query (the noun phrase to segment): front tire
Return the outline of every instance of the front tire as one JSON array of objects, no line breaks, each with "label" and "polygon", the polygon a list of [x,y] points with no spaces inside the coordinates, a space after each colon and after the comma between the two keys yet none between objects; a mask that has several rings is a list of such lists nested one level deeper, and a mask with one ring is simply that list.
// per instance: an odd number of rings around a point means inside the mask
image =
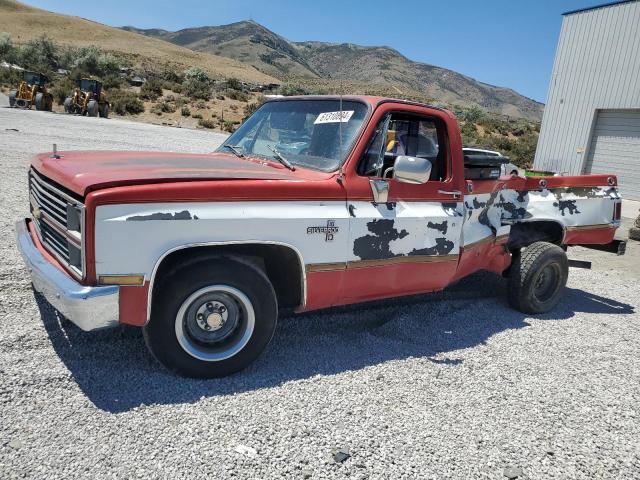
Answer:
[{"label": "front tire", "polygon": [[546,242],[535,242],[522,250],[519,254],[515,254],[510,271],[509,284],[509,302],[512,307],[524,313],[531,314],[538,314],[547,312],[554,308],[560,300],[568,278],[568,262],[566,254],[563,249],[556,245]]},{"label": "front tire", "polygon": [[13,90],[9,92],[9,106],[12,108],[14,108],[16,103],[17,91],[15,90]]},{"label": "front tire", "polygon": [[99,107],[98,102],[94,100],[90,100],[87,105],[87,115],[91,117],[97,117],[99,112]]},{"label": "front tire", "polygon": [[42,92],[36,94],[35,103],[35,109],[39,111],[44,110],[44,96]]},{"label": "front tire", "polygon": [[277,305],[276,296],[272,285],[262,270],[240,257],[199,257],[182,264],[165,275],[154,293],[151,320],[143,330],[146,344],[156,359],[168,369],[183,376],[198,378],[213,378],[229,375],[245,368],[259,356],[272,338],[277,323]]}]

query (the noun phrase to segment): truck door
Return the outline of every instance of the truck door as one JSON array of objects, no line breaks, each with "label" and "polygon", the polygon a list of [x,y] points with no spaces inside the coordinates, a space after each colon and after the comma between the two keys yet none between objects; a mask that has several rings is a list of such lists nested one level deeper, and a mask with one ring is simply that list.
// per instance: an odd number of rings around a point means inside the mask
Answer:
[{"label": "truck door", "polygon": [[[427,115],[423,110],[404,109],[395,111],[390,107],[374,116],[375,128],[370,134],[362,154],[349,164],[353,169],[346,184],[350,219],[350,232],[347,267],[344,278],[346,283],[342,289],[344,302],[359,301],[438,290],[447,286],[455,274],[458,262],[463,216],[462,193],[455,187],[459,183],[453,174],[447,125],[444,119],[437,115]],[[421,184],[404,183],[393,178],[394,161],[399,154],[429,159],[432,166],[429,180]],[[385,189],[388,194],[384,200]]]}]

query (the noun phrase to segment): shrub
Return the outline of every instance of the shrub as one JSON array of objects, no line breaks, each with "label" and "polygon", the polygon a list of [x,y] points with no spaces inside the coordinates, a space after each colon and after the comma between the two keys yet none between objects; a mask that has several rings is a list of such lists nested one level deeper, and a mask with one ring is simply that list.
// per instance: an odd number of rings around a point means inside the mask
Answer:
[{"label": "shrub", "polygon": [[121,115],[132,114],[136,114],[144,112],[144,105],[143,103],[134,92],[121,90],[111,90],[108,97],[111,105],[111,110],[116,113]]},{"label": "shrub", "polygon": [[181,110],[181,115],[185,117],[189,117],[191,114],[191,112],[188,106],[186,105],[184,105]]},{"label": "shrub", "polygon": [[243,87],[240,81],[236,78],[231,78],[227,79],[226,84],[228,89],[237,90],[235,91],[240,91],[244,88]]},{"label": "shrub", "polygon": [[222,129],[228,132],[232,133],[234,132],[236,128],[233,122],[229,121],[224,121],[222,124]]},{"label": "shrub", "polygon": [[13,46],[10,33],[5,32],[0,32],[0,59],[12,63],[16,62],[17,49]]},{"label": "shrub", "polygon": [[192,67],[185,71],[185,78],[182,85],[182,92],[193,99],[198,99],[209,100],[211,97],[211,90],[210,79],[204,70],[198,67]]},{"label": "shrub", "polygon": [[463,112],[462,117],[464,121],[472,123],[477,123],[484,116],[484,112],[481,108],[476,106],[472,106]]},{"label": "shrub", "polygon": [[75,82],[69,77],[65,77],[54,84],[55,85],[51,88],[51,92],[54,98],[58,105],[63,105],[66,98],[71,95],[76,86]]},{"label": "shrub", "polygon": [[207,106],[206,102],[202,100],[196,102],[195,106],[199,109],[205,109]]},{"label": "shrub", "polygon": [[160,104],[160,108],[163,113],[174,113],[176,110],[176,106],[173,104],[165,101]]},{"label": "shrub", "polygon": [[20,47],[18,54],[18,62],[23,66],[30,69],[44,72],[57,69],[59,64],[58,53],[58,49],[55,43],[45,34],[29,41]]},{"label": "shrub", "polygon": [[163,93],[162,84],[159,80],[155,79],[150,79],[141,86],[140,93],[140,98],[151,100],[155,100],[159,98]]},{"label": "shrub", "polygon": [[198,113],[194,113],[190,116],[193,116],[191,117],[197,119],[201,119],[203,118],[202,114]]},{"label": "shrub", "polygon": [[198,125],[208,129],[212,129],[215,128],[216,124],[213,120],[211,120],[200,118],[198,122]]},{"label": "shrub", "polygon": [[226,93],[227,97],[233,100],[235,100],[243,102],[247,102],[249,98],[247,93],[237,90],[227,90]]},{"label": "shrub", "polygon": [[113,89],[120,88],[123,83],[123,78],[116,74],[109,74],[104,76],[102,82],[104,88],[109,89]]}]

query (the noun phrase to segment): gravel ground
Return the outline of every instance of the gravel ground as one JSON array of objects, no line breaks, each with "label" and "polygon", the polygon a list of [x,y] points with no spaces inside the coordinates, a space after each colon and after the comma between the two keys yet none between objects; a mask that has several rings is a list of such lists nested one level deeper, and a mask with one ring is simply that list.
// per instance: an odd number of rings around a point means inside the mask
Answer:
[{"label": "gravel ground", "polygon": [[[0,108],[0,196],[3,214],[0,224],[0,478],[387,478],[506,478],[505,473],[523,479],[640,478],[640,358],[638,244],[634,242],[624,260],[584,249],[572,249],[571,257],[594,260],[594,270],[572,270],[565,299],[553,313],[532,318],[507,308],[502,278],[477,274],[442,293],[335,310],[282,319],[269,349],[249,370],[224,380],[190,381],[167,374],[147,354],[139,329],[123,328],[86,334],[58,317],[48,304],[34,295],[13,239],[13,221],[27,213],[26,176],[29,156],[57,142],[60,148],[161,149],[200,152],[213,150],[221,135],[113,120],[90,119]],[[348,450],[350,456],[340,464],[331,457],[334,449]]]}]

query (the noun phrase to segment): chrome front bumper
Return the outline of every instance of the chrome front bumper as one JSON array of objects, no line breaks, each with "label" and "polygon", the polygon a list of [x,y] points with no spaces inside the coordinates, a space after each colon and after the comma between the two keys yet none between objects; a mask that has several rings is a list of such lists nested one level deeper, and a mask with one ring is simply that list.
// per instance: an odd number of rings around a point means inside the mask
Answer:
[{"label": "chrome front bumper", "polygon": [[54,308],[84,331],[89,331],[116,326],[118,322],[119,310],[119,286],[108,286],[92,287],[81,285],[48,261],[38,249],[33,241],[25,219],[17,222],[15,227],[18,246],[31,275],[32,283],[35,290],[41,293]]}]

